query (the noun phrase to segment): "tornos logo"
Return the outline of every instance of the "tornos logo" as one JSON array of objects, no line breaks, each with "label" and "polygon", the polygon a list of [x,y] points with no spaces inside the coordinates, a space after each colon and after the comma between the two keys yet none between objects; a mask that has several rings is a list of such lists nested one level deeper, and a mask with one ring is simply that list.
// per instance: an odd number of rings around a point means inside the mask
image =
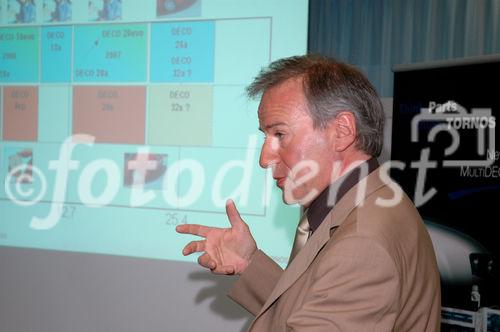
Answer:
[{"label": "tornos logo", "polygon": [[[428,171],[439,167],[446,168],[459,168],[463,177],[491,177],[498,172],[498,166],[493,166],[496,158],[492,158],[495,154],[495,118],[492,114],[492,108],[472,108],[470,113],[460,104],[451,99],[443,103],[430,102],[428,108],[421,108],[420,113],[413,117],[411,124],[411,142],[419,144],[420,150],[420,159],[411,162],[411,167],[417,169],[414,202],[417,207],[421,206],[431,199],[436,193],[437,189],[433,187],[426,190],[426,179]],[[431,159],[431,150],[433,143],[442,137],[441,133],[447,133],[451,139],[444,140],[448,145],[443,149],[443,155],[436,159]],[[461,144],[463,138],[465,144]]]},{"label": "tornos logo", "polygon": [[[486,156],[486,151],[495,151],[495,133],[496,121],[491,108],[472,108],[470,113],[460,104],[452,100],[441,103],[431,101],[428,108],[422,108],[420,114],[416,115],[412,120],[411,129],[411,142],[422,142],[422,140],[429,142],[434,142],[440,132],[447,132],[451,137],[451,143],[445,150],[445,158],[443,161],[443,167],[460,167],[464,166],[483,167],[492,164],[492,160]],[[453,155],[460,148],[461,133],[465,134],[464,130],[475,130],[477,134],[476,149],[476,158],[470,159],[454,159]],[[469,151],[469,156],[472,151]],[[427,137],[420,137],[423,135]]]},{"label": "tornos logo", "polygon": [[449,129],[487,129],[485,128],[494,129],[496,126],[496,121],[494,116],[491,116],[491,109],[481,108],[473,108],[469,114],[466,109],[458,103],[452,100],[446,102],[441,104],[434,101],[429,102],[429,106],[427,109],[428,113],[435,115],[441,115],[440,118],[446,121]]}]

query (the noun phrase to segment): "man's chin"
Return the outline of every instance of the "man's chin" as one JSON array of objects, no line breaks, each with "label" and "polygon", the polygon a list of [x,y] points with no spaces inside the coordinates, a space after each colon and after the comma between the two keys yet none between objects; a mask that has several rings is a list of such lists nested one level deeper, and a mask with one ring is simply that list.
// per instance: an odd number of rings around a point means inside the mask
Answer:
[{"label": "man's chin", "polygon": [[287,205],[291,205],[298,204],[298,201],[297,200],[293,201],[291,200],[287,200],[283,195],[282,200],[283,198],[283,203]]},{"label": "man's chin", "polygon": [[282,199],[285,204],[290,205],[298,204],[302,206],[308,206],[311,202],[313,199],[312,195],[304,195],[294,194],[290,191],[284,190],[282,190]]}]

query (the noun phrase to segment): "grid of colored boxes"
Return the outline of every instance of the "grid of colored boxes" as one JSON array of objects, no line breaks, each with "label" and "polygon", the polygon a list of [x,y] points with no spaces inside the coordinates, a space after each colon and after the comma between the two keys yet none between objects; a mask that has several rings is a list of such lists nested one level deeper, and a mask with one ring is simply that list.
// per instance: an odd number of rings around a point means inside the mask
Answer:
[{"label": "grid of colored boxes", "polygon": [[[212,87],[204,85],[161,85],[149,87],[148,101],[146,95],[147,89],[143,86],[74,86],[71,91],[68,87],[7,86],[3,88],[3,120],[2,139],[6,141],[23,141],[60,142],[70,135],[84,133],[95,137],[95,143],[170,145],[205,146],[212,145],[212,120],[213,116]],[[70,123],[67,112],[70,92],[72,93],[72,118]],[[148,121],[146,122],[146,102],[149,103]]]},{"label": "grid of colored boxes", "polygon": [[[63,142],[70,135],[83,133],[94,136],[96,143],[127,144],[145,144],[161,146],[245,146],[247,142],[243,134],[255,131],[250,121],[240,121],[246,118],[243,87],[261,67],[270,61],[271,22],[269,18],[226,20],[180,21],[123,24],[109,23],[74,25],[21,26],[0,28],[0,71],[1,139],[5,141],[31,141],[45,143]],[[223,122],[233,116],[240,125],[228,129]],[[236,108],[241,112],[232,112]]]},{"label": "grid of colored boxes", "polygon": [[[2,59],[0,66],[0,82],[44,82],[48,83],[61,82],[147,82],[149,74],[152,82],[212,82],[214,78],[214,56],[215,24],[212,20],[198,22],[181,22],[155,23],[151,24],[151,41],[148,34],[149,24],[107,24],[68,26],[28,27],[0,28],[0,52]],[[150,61],[146,58],[150,55]]]}]

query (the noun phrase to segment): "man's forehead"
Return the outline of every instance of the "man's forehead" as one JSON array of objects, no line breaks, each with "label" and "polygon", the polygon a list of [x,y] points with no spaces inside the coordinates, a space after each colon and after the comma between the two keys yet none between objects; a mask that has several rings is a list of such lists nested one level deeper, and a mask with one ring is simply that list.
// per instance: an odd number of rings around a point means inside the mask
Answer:
[{"label": "man's forehead", "polygon": [[293,129],[298,127],[307,126],[308,123],[312,123],[312,119],[308,111],[305,111],[301,108],[292,107],[288,109],[287,108],[271,109],[259,113],[259,130],[265,132],[269,132],[274,129],[278,130],[282,130],[286,128]]},{"label": "man's forehead", "polygon": [[274,123],[279,121],[286,122],[295,118],[305,116],[303,115],[311,116],[308,108],[308,104],[301,88],[286,86],[280,86],[266,91],[262,97],[258,109],[258,113],[259,123],[266,122],[270,122]]}]

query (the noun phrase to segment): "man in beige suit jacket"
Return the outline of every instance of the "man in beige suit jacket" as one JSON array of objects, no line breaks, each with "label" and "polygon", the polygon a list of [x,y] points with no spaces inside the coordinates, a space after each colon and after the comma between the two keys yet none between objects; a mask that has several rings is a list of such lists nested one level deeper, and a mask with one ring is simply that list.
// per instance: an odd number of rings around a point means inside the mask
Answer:
[{"label": "man in beige suit jacket", "polygon": [[228,295],[256,316],[249,330],[258,331],[439,331],[440,313],[440,296],[439,275],[431,241],[419,215],[413,204],[389,178],[385,167],[379,167],[375,159],[381,152],[384,116],[377,93],[363,75],[350,66],[323,57],[301,56],[276,61],[258,76],[248,90],[250,96],[262,95],[259,107],[259,124],[266,137],[261,152],[260,163],[262,167],[271,168],[277,185],[283,192],[283,200],[289,204],[298,203],[307,210],[309,238],[284,271],[257,247],[248,227],[240,217],[233,202],[229,201],[226,208],[231,228],[216,228],[199,225],[181,225],[177,232],[198,235],[205,239],[191,242],[184,248],[183,253],[203,252],[197,262],[214,273],[241,275]]}]

